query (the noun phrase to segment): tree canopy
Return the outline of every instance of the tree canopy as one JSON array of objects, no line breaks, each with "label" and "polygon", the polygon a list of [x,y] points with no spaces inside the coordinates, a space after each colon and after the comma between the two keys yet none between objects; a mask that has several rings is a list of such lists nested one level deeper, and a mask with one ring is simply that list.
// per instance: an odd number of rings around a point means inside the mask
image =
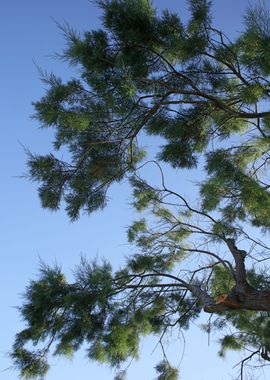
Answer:
[{"label": "tree canopy", "polygon": [[[47,155],[28,154],[29,179],[38,182],[42,207],[56,210],[64,204],[71,221],[79,218],[81,212],[90,213],[106,206],[108,189],[114,183],[128,178],[133,190],[133,206],[142,215],[128,228],[128,240],[136,249],[124,266],[115,272],[109,263],[83,260],[75,271],[74,282],[68,283],[60,267],[42,266],[39,278],[28,285],[20,311],[27,326],[16,337],[11,355],[22,377],[31,378],[45,375],[49,367],[47,356],[50,349],[57,355],[71,355],[86,342],[88,358],[119,368],[129,359],[138,356],[141,335],[158,334],[162,346],[162,336],[171,328],[188,329],[191,321],[198,319],[202,313],[212,313],[211,321],[204,329],[220,331],[220,356],[228,349],[238,350],[249,349],[249,354],[241,363],[239,376],[243,378],[243,365],[255,357],[270,362],[270,281],[267,264],[270,252],[267,243],[270,225],[269,163],[270,121],[270,14],[262,5],[247,9],[243,30],[233,42],[214,25],[211,14],[211,2],[206,0],[189,0],[190,19],[184,23],[179,15],[166,10],[159,14],[150,0],[97,0],[97,4],[102,10],[102,29],[79,34],[67,25],[63,27],[67,41],[66,49],[58,56],[79,70],[77,77],[65,82],[54,75],[44,75],[42,79],[49,86],[46,94],[34,104],[36,120],[45,128],[53,127],[55,131],[54,152]],[[166,174],[162,161],[178,170],[179,180],[187,168],[203,174],[197,199],[190,200],[166,185]],[[140,175],[140,168],[147,163],[147,153],[142,146],[146,135],[153,136],[158,151],[156,159],[151,161],[160,172],[160,187]],[[156,366],[159,380],[175,380],[179,376],[164,354],[164,360]],[[126,371],[120,371],[116,378],[123,378]],[[63,150],[67,159],[58,158]]]}]

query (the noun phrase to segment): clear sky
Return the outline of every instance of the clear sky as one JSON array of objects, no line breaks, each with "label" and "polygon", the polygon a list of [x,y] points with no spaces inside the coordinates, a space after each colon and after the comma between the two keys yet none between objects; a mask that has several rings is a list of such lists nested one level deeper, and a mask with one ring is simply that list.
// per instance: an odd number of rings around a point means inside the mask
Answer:
[{"label": "clear sky", "polygon": [[[130,250],[126,243],[125,228],[134,217],[133,211],[128,204],[130,194],[126,183],[113,188],[110,194],[112,199],[107,209],[90,217],[84,216],[77,222],[71,224],[63,211],[52,213],[41,209],[34,184],[18,177],[26,171],[26,157],[22,146],[27,146],[32,152],[46,153],[51,149],[50,142],[52,138],[51,131],[41,130],[36,120],[29,118],[33,113],[31,102],[43,95],[43,85],[39,80],[35,64],[47,70],[68,78],[70,72],[67,66],[51,57],[52,53],[61,51],[64,46],[64,40],[53,19],[60,23],[66,21],[78,31],[96,28],[99,24],[99,12],[89,0],[1,0],[0,30],[1,48],[2,53],[0,77],[1,89],[1,175],[2,179],[1,192],[1,245],[2,261],[0,277],[1,285],[1,303],[0,378],[4,380],[13,380],[19,378],[17,373],[6,369],[11,365],[7,355],[15,334],[22,326],[16,306],[21,304],[21,295],[30,279],[35,278],[40,258],[49,264],[60,263],[65,271],[71,276],[73,267],[79,262],[80,254],[90,257],[107,257],[116,266],[123,262],[125,256]],[[217,337],[213,336],[209,345],[207,336],[200,333],[199,328],[195,326],[185,337],[185,354],[180,366],[181,380],[231,380],[232,368],[240,358],[230,354],[225,362],[215,355],[218,348],[215,343]],[[52,367],[46,379],[50,380],[97,379],[113,379],[111,369],[88,362],[83,351],[75,355],[71,362],[63,359],[52,358]],[[249,2],[245,0],[214,0],[215,25],[224,29],[231,37],[242,29],[242,16],[245,8]],[[143,341],[142,359],[130,366],[128,380],[134,380],[140,378],[148,380],[156,377],[152,367],[159,361],[159,349],[152,353],[158,340]],[[154,4],[160,9],[166,7],[185,13],[185,0],[154,0]],[[174,339],[169,351],[175,365],[180,363],[184,347],[183,338]],[[270,372],[260,373],[260,379],[269,378]]]}]

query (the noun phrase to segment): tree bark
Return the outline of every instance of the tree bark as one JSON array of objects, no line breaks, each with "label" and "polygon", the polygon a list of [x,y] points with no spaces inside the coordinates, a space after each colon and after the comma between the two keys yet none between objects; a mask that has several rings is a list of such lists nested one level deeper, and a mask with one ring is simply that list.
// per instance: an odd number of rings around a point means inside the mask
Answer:
[{"label": "tree bark", "polygon": [[208,304],[204,306],[204,311],[210,313],[215,313],[238,309],[239,310],[245,310],[266,311],[270,311],[270,289],[260,290],[252,289],[245,292],[238,293],[233,289],[231,293],[222,295],[212,304]]}]

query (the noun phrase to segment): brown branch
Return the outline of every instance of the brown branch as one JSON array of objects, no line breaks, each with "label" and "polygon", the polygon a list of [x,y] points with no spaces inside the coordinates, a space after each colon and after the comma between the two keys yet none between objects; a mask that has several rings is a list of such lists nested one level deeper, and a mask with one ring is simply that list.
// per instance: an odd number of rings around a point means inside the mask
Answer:
[{"label": "brown branch", "polygon": [[235,275],[236,285],[235,289],[240,295],[241,293],[245,294],[249,287],[250,287],[247,282],[246,276],[246,272],[245,263],[244,263],[246,255],[246,251],[242,250],[240,250],[236,247],[234,239],[225,239],[226,243],[234,259],[235,263]]}]

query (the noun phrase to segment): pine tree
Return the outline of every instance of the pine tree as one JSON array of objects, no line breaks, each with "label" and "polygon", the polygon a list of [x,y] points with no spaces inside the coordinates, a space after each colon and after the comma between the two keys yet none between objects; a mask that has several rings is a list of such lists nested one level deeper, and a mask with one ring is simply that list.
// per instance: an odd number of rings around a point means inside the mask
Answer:
[{"label": "pine tree", "polygon": [[[108,190],[111,184],[129,178],[133,190],[134,208],[143,215],[129,227],[128,234],[129,242],[137,247],[137,253],[128,259],[126,266],[115,272],[108,262],[99,263],[83,260],[76,271],[74,283],[68,283],[59,267],[42,266],[39,279],[29,283],[25,295],[25,300],[20,310],[27,327],[17,335],[11,355],[22,376],[29,379],[45,375],[48,369],[47,354],[52,346],[56,355],[71,355],[87,342],[89,358],[118,367],[129,358],[138,356],[140,337],[151,334],[162,334],[172,327],[185,329],[204,312],[213,314],[212,322],[206,329],[222,330],[231,325],[233,333],[225,333],[221,339],[221,356],[228,349],[240,350],[247,347],[252,351],[246,361],[256,356],[270,362],[270,282],[266,265],[269,251],[266,239],[270,226],[269,162],[270,120],[269,102],[270,96],[270,14],[263,6],[248,8],[245,17],[245,28],[235,41],[231,41],[224,33],[213,26],[210,1],[204,0],[189,0],[190,19],[184,24],[178,15],[166,10],[159,16],[150,0],[96,0],[103,13],[103,28],[80,35],[68,27],[64,28],[68,45],[60,57],[79,69],[78,78],[65,82],[53,75],[43,75],[49,91],[34,105],[37,119],[42,126],[55,128],[54,154],[42,155],[29,154],[29,177],[39,183],[39,194],[43,207],[56,211],[64,201],[70,220],[78,219],[81,212],[90,213],[106,206]],[[204,178],[200,185],[200,202],[196,207],[181,195],[166,186],[166,174],[162,169],[162,160],[177,170],[203,168]],[[156,187],[140,176],[138,168],[146,163],[147,155],[139,145],[139,136],[156,135],[163,144],[154,163],[160,171],[162,186]],[[177,372],[165,358],[157,365],[158,379],[177,379]],[[62,147],[69,152],[69,162],[58,158]],[[121,379],[126,375],[123,370],[115,377]]]}]

